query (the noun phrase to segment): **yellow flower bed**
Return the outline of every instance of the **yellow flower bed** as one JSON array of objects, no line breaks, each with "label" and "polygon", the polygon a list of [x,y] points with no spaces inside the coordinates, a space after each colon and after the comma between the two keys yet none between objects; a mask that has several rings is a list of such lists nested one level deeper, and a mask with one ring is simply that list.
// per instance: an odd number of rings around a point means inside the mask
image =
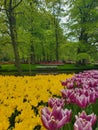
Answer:
[{"label": "yellow flower bed", "polygon": [[64,74],[60,74],[58,75],[45,75],[27,76],[22,77],[8,76],[0,76],[0,130],[10,130],[13,126],[13,130],[40,130],[44,130],[44,129],[41,123],[40,116],[40,111],[43,106],[46,105],[47,102],[50,97],[54,95],[59,96],[60,96],[60,91],[63,87],[60,82],[62,80],[66,80],[64,79],[69,78],[73,76],[70,74],[68,75]]}]

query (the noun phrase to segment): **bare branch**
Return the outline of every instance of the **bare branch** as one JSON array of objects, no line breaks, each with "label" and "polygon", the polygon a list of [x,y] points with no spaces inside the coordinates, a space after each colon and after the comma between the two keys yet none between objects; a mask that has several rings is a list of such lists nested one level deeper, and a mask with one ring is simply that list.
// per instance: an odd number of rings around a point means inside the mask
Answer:
[{"label": "bare branch", "polygon": [[21,0],[11,9],[15,9],[22,1],[23,0]]}]

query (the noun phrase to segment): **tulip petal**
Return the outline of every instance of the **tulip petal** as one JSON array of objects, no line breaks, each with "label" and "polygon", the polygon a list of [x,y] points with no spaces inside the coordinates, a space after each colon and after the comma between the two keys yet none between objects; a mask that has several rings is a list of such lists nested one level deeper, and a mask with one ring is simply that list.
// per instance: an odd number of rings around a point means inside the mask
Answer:
[{"label": "tulip petal", "polygon": [[45,116],[42,115],[41,118],[42,122],[45,127],[45,128],[49,129],[48,121],[47,121]]}]

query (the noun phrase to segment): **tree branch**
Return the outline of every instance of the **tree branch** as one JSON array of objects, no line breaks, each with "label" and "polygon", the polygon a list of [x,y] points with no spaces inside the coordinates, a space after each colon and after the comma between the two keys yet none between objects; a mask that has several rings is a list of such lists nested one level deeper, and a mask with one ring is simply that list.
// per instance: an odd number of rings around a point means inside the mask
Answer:
[{"label": "tree branch", "polygon": [[11,9],[15,9],[22,1],[23,0],[21,0]]},{"label": "tree branch", "polygon": [[7,5],[6,0],[4,0],[4,5],[5,9],[3,10],[8,11],[7,9]]},{"label": "tree branch", "polygon": [[0,11],[4,11],[2,10],[9,12],[9,10],[0,8]]},{"label": "tree branch", "polygon": [[24,14],[24,12],[16,12],[14,13],[15,15],[20,14]]},{"label": "tree branch", "polygon": [[12,9],[12,0],[10,0],[9,4],[9,8]]}]

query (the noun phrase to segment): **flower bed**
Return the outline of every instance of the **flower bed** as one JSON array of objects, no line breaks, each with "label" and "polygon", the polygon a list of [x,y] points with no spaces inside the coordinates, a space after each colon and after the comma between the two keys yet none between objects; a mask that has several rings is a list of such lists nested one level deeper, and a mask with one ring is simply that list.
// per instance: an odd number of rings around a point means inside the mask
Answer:
[{"label": "flower bed", "polygon": [[63,65],[65,64],[61,61],[53,61],[51,62],[39,62],[39,64],[44,65]]},{"label": "flower bed", "polygon": [[43,107],[47,105],[48,98],[49,98],[52,96],[60,97],[62,95],[58,92],[60,92],[60,90],[64,88],[61,84],[61,80],[66,80],[64,79],[72,77],[72,75],[60,74],[58,75],[45,75],[27,76],[22,77],[8,76],[0,76],[0,130],[45,130],[45,129],[42,124],[40,118],[40,111],[42,108]]},{"label": "flower bed", "polygon": [[62,85],[66,88],[61,90],[62,98],[50,98],[48,102],[48,106],[50,106],[51,110],[47,107],[43,108],[41,112],[41,116],[42,122],[44,126],[47,130],[98,130],[98,90],[98,71],[96,70],[91,70],[89,71],[85,71],[82,73],[77,74],[72,77],[73,78],[69,78],[65,81],[62,81]]}]

